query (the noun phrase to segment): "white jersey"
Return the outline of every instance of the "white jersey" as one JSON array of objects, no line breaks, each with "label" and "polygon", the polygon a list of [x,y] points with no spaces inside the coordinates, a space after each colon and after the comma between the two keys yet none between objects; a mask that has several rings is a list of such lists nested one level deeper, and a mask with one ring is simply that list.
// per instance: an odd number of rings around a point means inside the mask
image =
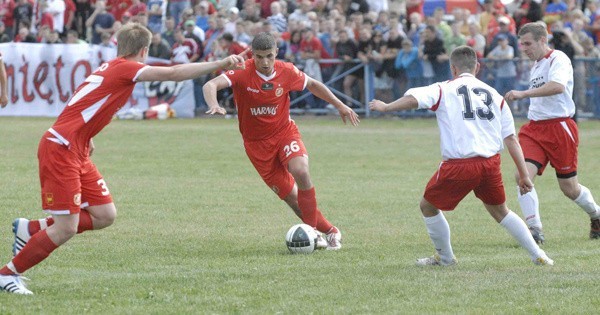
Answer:
[{"label": "white jersey", "polygon": [[441,139],[441,150],[443,160],[454,159],[461,159],[475,157],[490,157],[499,153],[503,148],[503,139],[515,133],[514,122],[510,108],[506,105],[502,96],[493,88],[469,74],[465,73],[450,81],[436,83],[429,86],[409,89],[404,95],[411,95],[416,98],[420,109],[429,109],[435,111],[440,131]]},{"label": "white jersey", "polygon": [[530,72],[529,89],[538,88],[551,81],[561,84],[566,88],[563,93],[550,96],[540,97],[532,97],[530,100],[528,119],[537,121],[558,118],[572,117],[575,113],[575,105],[572,98],[573,88],[573,68],[570,60],[567,55],[557,50],[553,50],[540,60],[535,62]]}]

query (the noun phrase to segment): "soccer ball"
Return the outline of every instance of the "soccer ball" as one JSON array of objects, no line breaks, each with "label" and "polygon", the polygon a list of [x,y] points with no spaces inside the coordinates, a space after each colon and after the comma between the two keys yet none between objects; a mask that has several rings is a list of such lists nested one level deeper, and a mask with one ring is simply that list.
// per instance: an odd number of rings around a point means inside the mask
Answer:
[{"label": "soccer ball", "polygon": [[317,244],[317,232],[313,228],[306,224],[298,224],[291,227],[288,231],[286,235],[286,244],[291,253],[297,254],[295,253],[309,254],[313,252],[316,248]]}]

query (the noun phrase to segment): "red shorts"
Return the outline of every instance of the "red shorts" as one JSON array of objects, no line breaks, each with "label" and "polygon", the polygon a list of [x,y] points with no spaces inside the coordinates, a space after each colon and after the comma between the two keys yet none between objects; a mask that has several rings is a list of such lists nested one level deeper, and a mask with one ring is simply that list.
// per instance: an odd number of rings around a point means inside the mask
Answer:
[{"label": "red shorts", "polygon": [[51,133],[46,133],[40,142],[38,150],[39,172],[41,187],[42,209],[46,212],[55,215],[79,214],[81,208],[111,203],[112,198],[104,180],[89,157],[82,157],[64,145],[46,139],[54,137]]},{"label": "red shorts", "polygon": [[579,141],[577,124],[571,118],[561,118],[541,121],[532,121],[522,126],[519,132],[519,141],[523,151],[526,161],[533,163],[538,167],[538,175],[542,175],[546,166],[549,162],[556,171],[557,177],[562,178],[569,178],[577,175],[577,165],[578,145]]},{"label": "red shorts", "polygon": [[472,158],[443,161],[438,170],[433,176],[428,183],[424,194],[424,198],[439,209],[448,211],[453,210],[458,204],[469,192],[474,191],[475,195],[486,204],[491,205],[499,205],[504,203],[506,199],[500,168],[501,160],[498,154],[489,158],[478,157]]},{"label": "red shorts", "polygon": [[296,126],[288,130],[268,139],[253,141],[244,141],[245,152],[265,183],[283,200],[292,190],[295,183],[293,176],[288,172],[287,165],[290,159],[299,156],[308,156],[300,134]]}]

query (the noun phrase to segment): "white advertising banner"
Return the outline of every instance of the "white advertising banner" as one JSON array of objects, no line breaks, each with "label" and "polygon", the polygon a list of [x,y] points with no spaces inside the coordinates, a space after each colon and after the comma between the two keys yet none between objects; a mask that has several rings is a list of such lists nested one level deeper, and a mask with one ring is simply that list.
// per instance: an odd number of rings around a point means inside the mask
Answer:
[{"label": "white advertising banner", "polygon": [[[5,43],[0,45],[0,50],[7,72],[8,82],[9,104],[4,108],[0,108],[0,116],[41,116],[54,117],[58,116],[79,84],[102,63],[114,58],[117,49],[84,44],[46,44],[24,43]],[[122,107],[121,112],[133,108],[143,111],[150,106],[167,103],[175,110],[177,117],[189,118],[194,116],[195,103],[193,89],[193,82],[191,80],[182,82],[142,82],[137,84],[128,102]],[[170,65],[170,61],[149,58],[147,65]]]}]

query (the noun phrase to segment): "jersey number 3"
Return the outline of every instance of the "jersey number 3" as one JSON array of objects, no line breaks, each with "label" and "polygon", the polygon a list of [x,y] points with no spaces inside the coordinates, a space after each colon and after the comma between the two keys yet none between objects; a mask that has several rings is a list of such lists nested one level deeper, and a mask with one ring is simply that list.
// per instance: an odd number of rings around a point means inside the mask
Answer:
[{"label": "jersey number 3", "polygon": [[[489,120],[494,120],[494,114],[491,108],[492,102],[492,97],[491,93],[487,90],[482,88],[473,88],[472,92],[478,96],[480,96],[482,102],[487,108],[478,107],[476,110],[477,115],[480,119]],[[463,113],[463,119],[467,120],[471,120],[475,119],[475,112],[473,108],[473,105],[469,91],[466,85],[462,85],[457,89],[457,93],[462,96],[464,108]]]}]

